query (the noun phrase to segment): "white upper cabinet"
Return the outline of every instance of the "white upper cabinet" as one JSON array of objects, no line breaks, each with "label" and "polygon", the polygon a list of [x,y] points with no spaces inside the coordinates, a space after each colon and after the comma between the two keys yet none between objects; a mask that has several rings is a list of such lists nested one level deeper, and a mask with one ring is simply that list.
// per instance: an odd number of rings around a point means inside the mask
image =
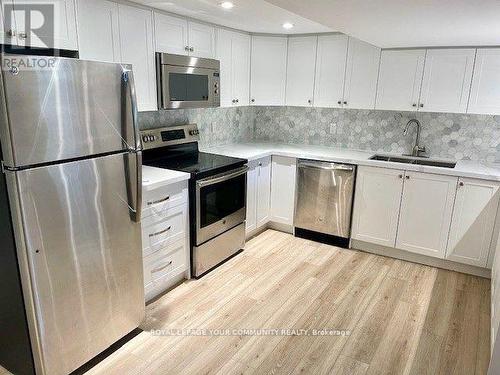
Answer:
[{"label": "white upper cabinet", "polygon": [[250,35],[219,29],[217,36],[217,49],[216,58],[220,60],[221,100],[221,106],[225,107],[232,106],[244,106],[249,104],[250,68]]},{"label": "white upper cabinet", "polygon": [[357,174],[354,206],[352,222],[352,238],[354,239],[394,248],[396,239],[400,206],[403,184],[404,171],[389,169],[359,166]]},{"label": "white upper cabinet", "polygon": [[360,109],[374,109],[376,94],[381,51],[379,48],[354,38],[349,38],[344,90],[343,101],[343,106],[347,108]]},{"label": "white upper cabinet", "polygon": [[17,42],[14,36],[14,31],[16,28],[15,23],[15,19],[12,18],[11,21],[12,24],[7,24],[7,19],[4,13],[7,7],[12,5],[12,1],[8,0],[1,0],[0,3],[0,44],[16,44]]},{"label": "white upper cabinet", "polygon": [[475,53],[475,49],[432,49],[427,51],[425,66],[419,105],[419,110],[434,112],[443,112],[466,113],[471,84]]},{"label": "white upper cabinet", "polygon": [[381,52],[381,58],[376,101],[376,109],[393,110],[416,110],[417,108],[421,85],[426,51],[424,50],[385,50]]},{"label": "white upper cabinet", "polygon": [[348,37],[344,35],[328,35],[318,37],[316,67],[316,74],[314,94],[314,105],[317,107],[334,107],[338,108],[343,106],[344,82],[346,67],[346,63],[348,43]]},{"label": "white upper cabinet", "polygon": [[140,111],[157,110],[156,87],[156,77],[154,51],[153,30],[153,15],[151,11],[126,5],[119,4],[119,18],[120,38],[121,62],[132,64],[134,76],[138,108]]},{"label": "white upper cabinet", "polygon": [[286,73],[287,57],[287,37],[261,36],[253,36],[252,41],[251,64],[251,104],[260,105],[284,105],[285,101]]},{"label": "white upper cabinet", "polygon": [[396,248],[434,257],[444,258],[445,254],[458,178],[448,176],[406,171],[404,187],[399,220],[399,225],[396,244]]},{"label": "white upper cabinet", "polygon": [[207,25],[190,21],[188,24],[189,52],[189,55],[204,58],[215,58],[215,28]]},{"label": "white upper cabinet", "polygon": [[154,15],[155,30],[156,52],[186,55],[189,53],[188,35],[188,22],[184,19],[155,12]]},{"label": "white upper cabinet", "polygon": [[492,238],[499,202],[500,192],[499,190],[500,184],[494,182],[470,179],[466,178],[460,178],[456,198],[446,256],[450,260],[482,267],[486,267],[491,244],[492,244]]},{"label": "white upper cabinet", "polygon": [[99,0],[78,0],[77,7],[78,19],[79,55],[81,59],[104,61],[105,62],[120,62],[121,56],[120,45],[118,5],[114,2]]},{"label": "white upper cabinet", "polygon": [[470,97],[468,108],[468,113],[487,114],[500,114],[500,48],[480,48],[477,51]]},{"label": "white upper cabinet", "polygon": [[287,75],[286,84],[286,105],[291,106],[313,106],[313,96],[315,73],[316,50],[317,44],[317,36],[307,37],[290,37],[288,41]]},{"label": "white upper cabinet", "polygon": [[154,13],[155,25],[156,52],[195,56],[205,58],[215,58],[215,28],[204,24],[188,21],[185,19],[156,12]]},{"label": "white upper cabinet", "polygon": [[17,4],[26,4],[21,1],[13,1],[14,5],[15,30],[16,34],[17,45],[45,48],[46,47],[59,49],[74,50],[78,50],[76,21],[75,0],[30,0],[27,4],[32,5],[53,5],[53,20],[44,20],[45,15],[40,12],[31,12],[31,25],[42,25],[46,22],[53,22],[53,32],[51,29],[48,34],[44,35],[42,30],[31,31],[25,23],[25,11],[21,8],[16,8]]}]

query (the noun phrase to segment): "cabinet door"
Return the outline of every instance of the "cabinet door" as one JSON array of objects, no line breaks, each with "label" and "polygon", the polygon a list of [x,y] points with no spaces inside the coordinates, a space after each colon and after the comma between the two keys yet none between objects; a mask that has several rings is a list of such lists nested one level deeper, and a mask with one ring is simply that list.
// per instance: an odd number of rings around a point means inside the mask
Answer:
[{"label": "cabinet door", "polygon": [[377,91],[376,109],[393,110],[416,110],[417,108],[421,85],[424,66],[425,54],[426,50],[385,50],[381,52],[381,60]]},{"label": "cabinet door", "polygon": [[500,49],[496,48],[479,48],[477,52],[475,63],[474,72],[468,109],[467,113],[486,114],[500,114]]},{"label": "cabinet door", "polygon": [[460,178],[456,198],[446,256],[450,260],[482,267],[486,267],[491,244],[495,220],[497,213],[500,193],[499,188],[500,184],[493,182],[464,178]]},{"label": "cabinet door", "polygon": [[425,63],[425,67],[419,104],[419,110],[435,112],[443,112],[466,113],[471,84],[475,53],[475,49],[436,49],[427,51]]},{"label": "cabinet door", "polygon": [[292,226],[293,222],[295,198],[296,162],[296,159],[292,158],[277,156],[272,156],[272,163],[271,198],[271,221]]},{"label": "cabinet door", "polygon": [[99,0],[78,0],[78,19],[79,55],[81,59],[95,60],[107,62],[119,62],[121,57],[119,38],[119,30],[118,5],[114,2]]},{"label": "cabinet door", "polygon": [[397,248],[429,256],[444,258],[445,254],[457,184],[457,178],[448,176],[406,171],[405,179],[396,245]]},{"label": "cabinet door", "polygon": [[169,53],[183,55],[187,55],[189,51],[188,38],[188,24],[186,20],[181,18],[170,16],[155,12],[154,14],[155,30],[155,38],[156,52]]},{"label": "cabinet door", "polygon": [[258,167],[256,162],[250,162],[249,165],[249,169],[247,173],[247,191],[246,214],[246,234],[256,229],[256,216],[257,194],[257,185],[258,171]]},{"label": "cabinet door", "polygon": [[15,20],[17,32],[17,45],[24,46],[73,50],[78,50],[76,21],[75,0],[31,0],[27,2],[28,6],[49,5],[53,5],[53,20],[44,20],[45,15],[41,12],[31,12],[31,25],[42,25],[46,22],[53,22],[53,30],[47,30],[48,34],[44,34],[42,30],[38,29],[34,32],[28,28],[31,26],[25,24],[25,11],[23,8],[24,2],[17,0],[13,1],[14,5]]},{"label": "cabinet door", "polygon": [[261,227],[266,224],[269,220],[270,212],[271,188],[271,157],[267,157],[258,161],[258,169],[257,192],[257,227]]},{"label": "cabinet door", "polygon": [[233,32],[222,29],[217,29],[217,40],[216,57],[220,62],[220,79],[221,101],[220,103],[221,107],[232,107],[235,103],[235,97],[233,94],[233,71],[232,73],[233,63],[232,51],[233,45]]},{"label": "cabinet door", "polygon": [[379,48],[353,38],[349,38],[348,54],[345,79],[344,96],[345,108],[366,109],[374,109],[376,93],[378,74],[380,62],[380,54],[381,52]]},{"label": "cabinet door", "polygon": [[287,37],[282,37],[252,36],[251,67],[251,104],[260,105],[284,105],[285,99],[286,72],[287,52]]},{"label": "cabinet door", "polygon": [[188,24],[188,37],[190,50],[189,55],[192,56],[204,58],[215,58],[215,28],[211,26],[190,21]]},{"label": "cabinet door", "polygon": [[134,76],[138,107],[140,111],[157,110],[156,91],[156,80],[153,35],[153,17],[151,11],[120,4],[119,7],[119,15],[121,58],[122,62],[132,64]]},{"label": "cabinet door", "polygon": [[318,37],[317,55],[316,64],[316,73],[314,95],[314,105],[317,107],[333,107],[337,108],[342,107],[343,103],[344,83],[345,74],[348,43],[348,37],[344,35],[329,35]]},{"label": "cabinet door", "polygon": [[250,36],[245,34],[233,33],[232,44],[232,91],[236,106],[249,106],[250,84]]},{"label": "cabinet door", "polygon": [[402,191],[404,171],[381,168],[367,167],[359,166],[357,174],[352,226],[352,238],[363,241],[390,247],[394,247],[395,244]]},{"label": "cabinet door", "polygon": [[[7,45],[17,44],[17,40],[12,33],[17,29],[15,23],[15,17],[10,17],[4,13],[13,10],[13,2],[10,0],[1,0],[0,3],[0,44],[9,44]],[[9,18],[10,20],[9,24],[6,23]]]},{"label": "cabinet door", "polygon": [[286,84],[286,105],[291,106],[312,106],[313,102],[313,96],[315,72],[316,49],[317,45],[317,37],[311,37],[290,37],[288,41],[287,75]]}]

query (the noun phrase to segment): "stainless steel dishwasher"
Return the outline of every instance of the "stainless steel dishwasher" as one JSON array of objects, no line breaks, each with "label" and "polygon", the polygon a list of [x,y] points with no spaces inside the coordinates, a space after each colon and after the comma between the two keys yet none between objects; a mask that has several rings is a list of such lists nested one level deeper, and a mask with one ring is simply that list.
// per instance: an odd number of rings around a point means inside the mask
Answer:
[{"label": "stainless steel dishwasher", "polygon": [[308,160],[299,160],[297,167],[297,188],[294,223],[296,236],[303,237],[334,244],[338,246],[348,247],[351,227],[351,218],[356,166],[352,165]]}]

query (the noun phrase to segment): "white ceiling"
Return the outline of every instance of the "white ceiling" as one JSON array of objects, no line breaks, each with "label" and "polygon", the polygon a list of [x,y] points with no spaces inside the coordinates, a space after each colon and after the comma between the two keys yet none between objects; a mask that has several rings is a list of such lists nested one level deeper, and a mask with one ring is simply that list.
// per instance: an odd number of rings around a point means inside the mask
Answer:
[{"label": "white ceiling", "polygon": [[[297,15],[263,0],[232,0],[235,6],[230,10],[225,10],[219,5],[223,0],[172,0],[168,1],[152,0],[133,0],[134,2],[150,6],[159,9],[236,29],[257,33],[277,33],[281,34],[290,33],[313,33],[334,31],[332,29]],[[290,22],[294,24],[294,28],[290,32],[281,27],[284,22]]]},{"label": "white ceiling", "polygon": [[500,45],[500,0],[307,0],[266,0],[269,2],[314,21],[366,41],[383,48],[398,47],[433,46],[469,46]]}]

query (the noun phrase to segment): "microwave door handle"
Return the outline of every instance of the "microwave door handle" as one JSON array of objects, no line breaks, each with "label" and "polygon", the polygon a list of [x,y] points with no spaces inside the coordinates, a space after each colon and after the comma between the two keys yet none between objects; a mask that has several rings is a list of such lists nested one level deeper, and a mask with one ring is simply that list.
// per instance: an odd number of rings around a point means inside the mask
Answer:
[{"label": "microwave door handle", "polygon": [[246,164],[245,166],[231,173],[226,174],[210,178],[199,180],[197,183],[199,187],[202,187],[211,185],[219,183],[239,176],[247,172],[249,168]]},{"label": "microwave door handle", "polygon": [[[138,112],[136,92],[135,85],[134,75],[132,70],[124,68],[123,70],[122,79],[125,89],[126,94],[124,103],[122,105],[122,109],[124,112],[122,118],[124,118],[126,123],[123,125],[126,127],[125,131],[133,129],[135,140],[135,145],[131,151],[141,150],[141,143],[138,125]],[[129,108],[128,101],[128,97],[130,100],[130,106]]]}]

